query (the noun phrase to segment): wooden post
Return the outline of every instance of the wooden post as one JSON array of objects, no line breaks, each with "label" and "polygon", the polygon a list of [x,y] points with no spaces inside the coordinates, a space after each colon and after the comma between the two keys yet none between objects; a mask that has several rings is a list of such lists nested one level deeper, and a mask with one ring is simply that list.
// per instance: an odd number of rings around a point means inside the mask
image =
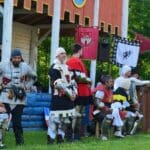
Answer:
[{"label": "wooden post", "polygon": [[[93,26],[98,26],[99,20],[99,9],[100,5],[98,4],[100,4],[100,0],[94,0],[94,10],[93,14],[94,12],[94,17]],[[92,81],[92,87],[93,89],[95,85],[96,71],[96,60],[92,60],[91,62],[90,71],[90,77]]]},{"label": "wooden post", "polygon": [[[60,27],[60,23],[61,7],[61,0],[54,0],[54,7],[53,5],[54,10],[52,20],[52,29],[51,42],[50,55],[51,53],[50,61],[50,65],[53,63],[55,56],[56,49],[59,47],[59,39]],[[51,93],[51,89],[49,85],[49,93]]]},{"label": "wooden post", "polygon": [[31,33],[31,39],[30,48],[29,63],[34,70],[35,71],[37,71],[37,65],[36,67],[37,63],[37,50],[38,36],[38,29],[35,27],[33,27]]},{"label": "wooden post", "polygon": [[[122,14],[121,29],[121,36],[127,38],[128,30],[128,13],[129,7],[128,9],[129,5],[129,0],[122,0]],[[119,75],[121,71],[121,68],[119,68]]]},{"label": "wooden post", "polygon": [[128,9],[129,5],[129,0],[122,0],[122,20],[121,29],[121,33],[122,37],[125,37],[126,39],[128,32],[128,13],[129,7]]},{"label": "wooden post", "polygon": [[150,132],[150,115],[149,117],[150,112],[149,107],[150,109],[150,103],[149,99],[150,95],[150,85],[146,86],[145,86],[143,90],[143,92],[142,96],[143,94],[142,99],[142,112],[144,116],[143,121],[143,126],[142,127],[144,132]]},{"label": "wooden post", "polygon": [[54,0],[54,7],[53,5],[54,11],[52,19],[52,33],[51,42],[51,46],[50,53],[51,51],[50,64],[51,64],[53,63],[55,56],[56,49],[59,47],[59,41],[60,25],[60,21],[61,5],[61,0]]},{"label": "wooden post", "polygon": [[100,134],[100,125],[98,121],[96,121],[95,134],[96,138],[99,138]]},{"label": "wooden post", "polygon": [[3,32],[2,47],[2,61],[6,61],[10,59],[11,52],[12,38],[12,32],[13,16],[13,0],[5,0],[4,3],[4,7],[3,22]]}]

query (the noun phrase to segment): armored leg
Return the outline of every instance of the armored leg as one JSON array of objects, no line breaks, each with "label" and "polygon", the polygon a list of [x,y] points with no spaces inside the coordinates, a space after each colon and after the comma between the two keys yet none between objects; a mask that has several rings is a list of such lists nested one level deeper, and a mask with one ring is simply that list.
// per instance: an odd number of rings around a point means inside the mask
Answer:
[{"label": "armored leg", "polygon": [[120,138],[124,138],[124,135],[122,133],[122,127],[116,127],[114,134],[115,136]]},{"label": "armored leg", "polygon": [[65,137],[68,142],[72,142],[73,138],[73,134],[72,123],[72,118],[69,118],[69,121],[71,122],[65,123],[65,130],[64,128],[65,132]]},{"label": "armored leg", "polygon": [[106,117],[105,117],[102,122],[101,127],[101,136],[102,140],[107,140],[108,138],[109,132],[109,128],[110,130],[112,120]]},{"label": "armored leg", "polygon": [[136,118],[132,128],[131,129],[130,133],[131,135],[135,134],[136,130],[137,130],[138,126],[141,121],[143,117],[143,115],[141,114],[137,117]]},{"label": "armored leg", "polygon": [[53,119],[51,117],[49,120],[49,124],[47,134],[47,144],[52,144],[56,141],[55,140],[57,133],[56,125]]},{"label": "armored leg", "polygon": [[85,106],[81,106],[83,105],[79,106],[76,106],[76,110],[77,114],[76,118],[73,119],[72,123],[73,133],[73,137],[75,140],[79,140],[80,138],[84,133],[83,129],[82,131],[83,128],[82,123],[82,119],[84,115]]}]

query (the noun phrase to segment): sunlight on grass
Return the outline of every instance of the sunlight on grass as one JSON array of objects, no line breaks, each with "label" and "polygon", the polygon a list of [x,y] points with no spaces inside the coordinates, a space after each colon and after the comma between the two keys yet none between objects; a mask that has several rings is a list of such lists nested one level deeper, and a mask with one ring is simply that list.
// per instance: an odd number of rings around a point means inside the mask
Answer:
[{"label": "sunlight on grass", "polygon": [[56,144],[52,145],[47,145],[46,143],[47,141],[46,136],[46,132],[44,131],[39,131],[35,132],[26,132],[24,133],[25,137],[25,145],[21,147],[16,147],[14,137],[12,132],[8,133],[7,134],[5,139],[6,143],[7,149],[16,150],[50,150],[48,149],[57,150],[149,150],[150,148],[150,134],[139,134],[132,136],[125,137],[124,139],[117,139],[113,137],[109,140],[107,141],[102,141],[93,137],[84,138],[78,142],[72,143],[67,143],[59,145]]}]

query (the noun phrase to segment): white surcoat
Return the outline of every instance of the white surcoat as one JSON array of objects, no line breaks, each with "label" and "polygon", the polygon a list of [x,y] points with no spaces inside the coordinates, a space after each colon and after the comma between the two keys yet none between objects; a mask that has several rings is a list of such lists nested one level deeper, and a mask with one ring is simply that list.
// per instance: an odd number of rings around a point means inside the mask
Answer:
[{"label": "white surcoat", "polygon": [[35,73],[27,63],[23,62],[22,61],[19,65],[19,67],[14,67],[12,63],[13,62],[1,62],[0,65],[0,84],[2,87],[2,89],[0,93],[0,102],[5,103],[17,105],[17,104],[21,104],[25,105],[26,103],[26,96],[22,99],[21,100],[14,95],[14,93],[11,94],[13,94],[13,98],[10,99],[9,96],[10,92],[13,92],[12,87],[16,87],[23,88],[25,91],[26,93],[26,90],[30,89],[35,80],[36,75]]}]

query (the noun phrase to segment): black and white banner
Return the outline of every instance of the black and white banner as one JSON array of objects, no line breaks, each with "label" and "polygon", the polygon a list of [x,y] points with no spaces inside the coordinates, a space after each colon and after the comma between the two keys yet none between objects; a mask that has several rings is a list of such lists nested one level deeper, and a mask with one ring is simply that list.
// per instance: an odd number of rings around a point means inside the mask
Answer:
[{"label": "black and white banner", "polygon": [[137,65],[138,60],[139,56],[140,46],[139,42],[138,42],[134,40],[135,41],[130,41],[124,38],[115,38],[114,52],[113,57],[113,62],[114,64],[118,64],[119,66],[123,65],[127,65],[132,67],[136,67]]}]

